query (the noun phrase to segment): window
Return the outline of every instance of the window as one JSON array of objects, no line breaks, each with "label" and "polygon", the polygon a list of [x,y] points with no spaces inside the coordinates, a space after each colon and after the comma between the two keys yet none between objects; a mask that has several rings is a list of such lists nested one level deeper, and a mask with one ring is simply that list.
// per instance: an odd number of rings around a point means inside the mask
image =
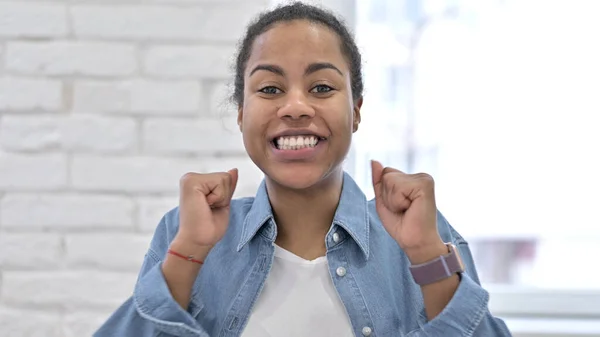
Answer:
[{"label": "window", "polygon": [[[357,39],[364,56],[366,89],[362,125],[355,138],[354,151],[347,168],[372,197],[369,161],[372,157],[406,172],[428,172],[435,177],[438,206],[449,220],[470,242],[482,281],[492,293],[492,309],[508,317],[540,316],[597,319],[590,324],[566,322],[560,326],[572,333],[570,326],[588,327],[587,333],[600,334],[600,275],[592,257],[600,255],[600,141],[600,23],[600,5],[597,1],[469,0],[356,0],[355,25]],[[563,331],[545,321],[540,325],[551,332]],[[532,330],[515,320],[512,325],[524,332]]]}]

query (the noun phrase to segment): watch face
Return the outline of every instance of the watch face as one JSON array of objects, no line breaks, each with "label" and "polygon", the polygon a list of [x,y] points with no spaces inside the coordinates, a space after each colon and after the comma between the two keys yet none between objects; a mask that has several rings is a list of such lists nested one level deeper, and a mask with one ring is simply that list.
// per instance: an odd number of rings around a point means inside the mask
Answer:
[{"label": "watch face", "polygon": [[448,244],[451,253],[450,254],[450,258],[452,258],[456,259],[456,262],[458,266],[459,271],[458,269],[456,272],[464,272],[465,268],[462,258],[458,249],[454,244]]}]

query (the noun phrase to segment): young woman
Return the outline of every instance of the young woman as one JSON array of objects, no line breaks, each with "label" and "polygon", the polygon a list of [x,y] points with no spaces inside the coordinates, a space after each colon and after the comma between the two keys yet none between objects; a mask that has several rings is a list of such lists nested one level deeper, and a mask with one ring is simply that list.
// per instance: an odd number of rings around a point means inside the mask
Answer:
[{"label": "young woman", "polygon": [[296,3],[263,13],[248,29],[237,56],[234,99],[238,106],[238,120],[245,147],[252,160],[266,175],[254,198],[231,200],[238,177],[237,170],[207,174],[187,173],[180,181],[180,206],[167,213],[158,226],[145,259],[132,297],[123,304],[96,333],[96,337],[137,336],[247,336],[510,336],[505,324],[488,312],[488,294],[480,285],[467,243],[436,210],[433,179],[425,174],[406,174],[372,161],[372,172],[375,200],[368,201],[350,176],[343,171],[342,164],[360,122],[363,89],[360,54],[348,30],[331,14],[312,6]]}]

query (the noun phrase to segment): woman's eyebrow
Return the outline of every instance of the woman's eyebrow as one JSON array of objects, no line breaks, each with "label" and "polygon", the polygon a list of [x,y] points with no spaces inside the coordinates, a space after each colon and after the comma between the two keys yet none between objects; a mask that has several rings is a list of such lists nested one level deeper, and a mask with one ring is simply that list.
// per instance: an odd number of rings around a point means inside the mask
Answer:
[{"label": "woman's eyebrow", "polygon": [[320,62],[318,63],[313,63],[307,66],[306,70],[305,71],[305,76],[324,69],[330,69],[334,70],[342,76],[343,76],[342,72],[336,67],[331,63],[325,62]]},{"label": "woman's eyebrow", "polygon": [[260,70],[268,71],[280,76],[285,76],[285,74],[284,70],[280,67],[276,65],[268,64],[259,64],[252,70],[249,76],[251,76],[256,72]]},{"label": "woman's eyebrow", "polygon": [[[331,69],[343,76],[342,72],[335,66],[331,63],[325,62],[320,62],[316,63],[312,63],[307,66],[305,70],[305,76],[324,69]],[[255,73],[260,70],[271,72],[277,75],[281,76],[285,76],[285,71],[279,66],[271,64],[259,64],[251,70],[250,77]]]}]

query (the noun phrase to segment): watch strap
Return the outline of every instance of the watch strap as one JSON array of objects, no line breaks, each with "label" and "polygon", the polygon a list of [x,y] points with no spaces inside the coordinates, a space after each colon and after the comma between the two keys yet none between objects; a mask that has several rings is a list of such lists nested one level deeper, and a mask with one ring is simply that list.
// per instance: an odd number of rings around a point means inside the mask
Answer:
[{"label": "watch strap", "polygon": [[410,271],[415,282],[420,285],[425,285],[437,282],[450,277],[465,270],[457,248],[452,244],[446,243],[450,253],[442,255],[430,261],[420,264],[410,266]]}]

